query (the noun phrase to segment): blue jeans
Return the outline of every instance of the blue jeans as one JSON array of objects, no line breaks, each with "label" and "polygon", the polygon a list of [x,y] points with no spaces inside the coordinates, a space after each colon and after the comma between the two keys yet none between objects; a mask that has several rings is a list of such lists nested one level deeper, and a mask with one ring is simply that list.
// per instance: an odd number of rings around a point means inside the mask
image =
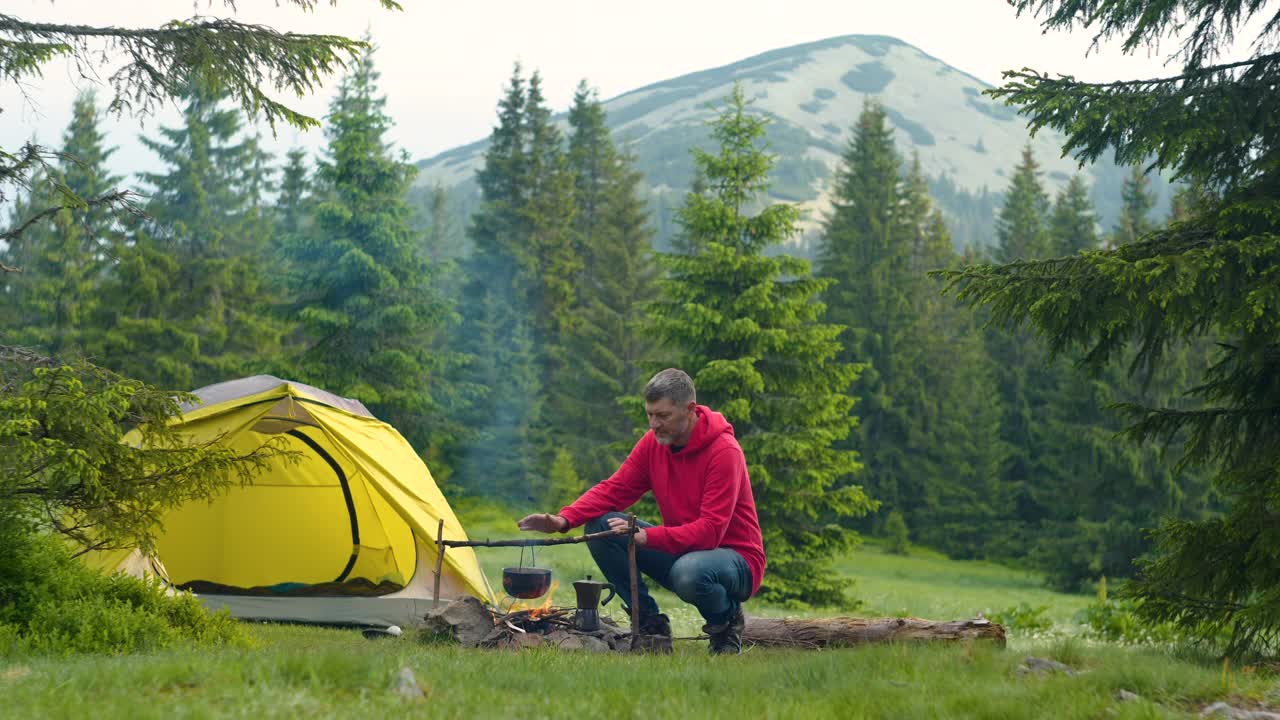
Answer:
[{"label": "blue jeans", "polygon": [[[642,615],[658,614],[659,610],[644,581],[646,575],[697,608],[708,624],[723,624],[729,621],[742,602],[750,596],[753,580],[748,564],[738,552],[727,548],[689,552],[679,556],[638,545],[636,554],[637,568],[641,576],[638,580],[640,611]],[[630,602],[630,578],[627,552],[628,539],[625,535],[587,542],[593,558],[608,582],[614,585],[619,596]],[[587,522],[584,527],[585,534],[608,531],[608,520],[613,517],[627,518],[625,513],[613,512]],[[649,523],[637,520],[637,527],[654,527]]]}]

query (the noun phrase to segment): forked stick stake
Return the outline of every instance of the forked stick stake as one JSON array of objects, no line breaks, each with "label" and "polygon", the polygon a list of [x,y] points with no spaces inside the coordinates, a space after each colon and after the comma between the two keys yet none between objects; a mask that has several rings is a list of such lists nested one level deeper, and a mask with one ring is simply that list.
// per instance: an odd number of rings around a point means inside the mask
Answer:
[{"label": "forked stick stake", "polygon": [[631,646],[633,650],[638,646],[640,610],[638,596],[638,574],[636,558],[636,515],[632,512],[628,517],[628,530],[629,534],[628,553],[628,558],[630,578],[631,631]]},{"label": "forked stick stake", "polygon": [[437,544],[437,557],[435,569],[435,576],[433,586],[433,608],[438,607],[439,601],[442,565],[446,547],[443,537],[443,518],[440,518],[438,523]]}]

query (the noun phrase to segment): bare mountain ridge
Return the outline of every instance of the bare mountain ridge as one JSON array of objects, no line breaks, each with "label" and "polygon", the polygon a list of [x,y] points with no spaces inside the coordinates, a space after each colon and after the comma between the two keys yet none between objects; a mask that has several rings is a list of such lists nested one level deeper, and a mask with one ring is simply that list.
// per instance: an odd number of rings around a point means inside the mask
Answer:
[{"label": "bare mountain ridge", "polygon": [[[934,195],[948,217],[958,244],[986,245],[992,242],[995,210],[1024,146],[1030,142],[1042,169],[1045,186],[1052,196],[1077,170],[1086,174],[1103,228],[1110,229],[1118,213],[1120,189],[1126,171],[1106,161],[1079,170],[1075,160],[1061,157],[1062,136],[1045,130],[1031,138],[1024,119],[1012,109],[981,94],[992,86],[894,37],[853,34],[771,51],[722,67],[699,71],[634,90],[604,102],[615,138],[629,148],[645,177],[662,246],[671,235],[671,209],[678,207],[692,177],[691,146],[710,147],[707,122],[735,82],[741,82],[755,110],[770,116],[769,145],[776,157],[773,198],[798,203],[805,211],[806,237],[811,238],[827,208],[830,180],[865,100],[874,96],[883,106],[895,131],[896,146],[907,161],[917,152]],[[460,223],[479,200],[474,178],[488,144],[486,140],[453,149],[419,163],[419,185],[447,187]],[[1162,210],[1167,207],[1168,183],[1153,177]],[[556,120],[567,127],[563,113]]]}]

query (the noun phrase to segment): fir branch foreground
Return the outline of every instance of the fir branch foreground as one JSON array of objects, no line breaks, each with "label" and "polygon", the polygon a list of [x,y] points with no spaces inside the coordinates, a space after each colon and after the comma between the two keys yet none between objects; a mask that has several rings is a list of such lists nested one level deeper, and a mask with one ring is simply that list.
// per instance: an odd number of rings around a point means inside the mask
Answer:
[{"label": "fir branch foreground", "polygon": [[279,120],[301,128],[318,126],[318,121],[295,111],[264,93],[264,86],[301,96],[316,90],[323,79],[356,58],[366,43],[341,36],[283,33],[267,26],[246,24],[229,19],[195,17],[187,20],[174,20],[158,28],[125,28],[26,22],[9,14],[0,16],[0,76],[1,80],[15,84],[40,72],[40,66],[56,57],[69,57],[82,77],[92,79],[97,75],[90,54],[98,51],[122,53],[127,62],[107,79],[116,93],[107,108],[112,112],[150,113],[198,79],[228,90],[248,113],[261,114],[273,128]]}]

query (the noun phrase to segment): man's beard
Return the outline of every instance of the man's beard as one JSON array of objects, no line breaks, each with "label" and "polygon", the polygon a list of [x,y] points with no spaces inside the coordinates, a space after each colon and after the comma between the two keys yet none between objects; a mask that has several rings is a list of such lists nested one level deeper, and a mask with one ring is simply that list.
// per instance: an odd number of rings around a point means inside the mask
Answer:
[{"label": "man's beard", "polygon": [[690,418],[687,414],[680,431],[665,435],[654,432],[655,439],[660,445],[667,446],[674,445],[675,441],[677,435],[682,435],[688,432],[690,425]]}]

